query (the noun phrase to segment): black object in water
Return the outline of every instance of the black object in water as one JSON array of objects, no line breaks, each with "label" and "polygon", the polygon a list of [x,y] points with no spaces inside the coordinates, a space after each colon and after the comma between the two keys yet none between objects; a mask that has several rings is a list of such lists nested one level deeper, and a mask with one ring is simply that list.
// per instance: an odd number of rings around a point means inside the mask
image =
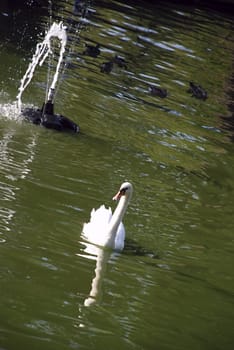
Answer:
[{"label": "black object in water", "polygon": [[196,97],[198,99],[206,100],[208,96],[208,94],[204,88],[203,89],[201,85],[198,85],[192,82],[190,82],[190,87],[187,92],[192,94],[192,97]]},{"label": "black object in water", "polygon": [[157,96],[161,98],[163,98],[167,97],[167,90],[164,88],[162,88],[151,85],[150,87],[149,85],[149,90],[152,96]]},{"label": "black object in water", "polygon": [[108,73],[108,74],[112,71],[113,67],[113,62],[111,61],[106,62],[102,63],[100,70],[102,73]]},{"label": "black object in water", "polygon": [[43,104],[42,109],[26,108],[22,111],[23,118],[24,116],[27,121],[28,121],[34,124],[41,125],[47,128],[52,129],[63,132],[71,132],[78,133],[80,129],[79,130],[79,126],[68,118],[62,115],[56,114],[54,114],[54,106],[53,104],[50,100]]},{"label": "black object in water", "polygon": [[100,54],[100,44],[98,44],[95,46],[90,45],[86,44],[86,48],[83,52],[84,55],[88,55],[92,57],[97,58]]}]

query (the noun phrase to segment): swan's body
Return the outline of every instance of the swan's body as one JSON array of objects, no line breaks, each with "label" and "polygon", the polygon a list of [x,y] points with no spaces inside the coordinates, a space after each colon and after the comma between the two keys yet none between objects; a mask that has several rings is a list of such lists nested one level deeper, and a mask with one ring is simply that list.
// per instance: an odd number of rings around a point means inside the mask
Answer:
[{"label": "swan's body", "polygon": [[127,207],[132,195],[133,187],[129,182],[126,182],[121,185],[119,192],[112,198],[115,200],[119,200],[118,206],[116,208],[113,214],[111,208],[106,208],[105,205],[101,205],[97,210],[92,209],[90,218],[90,222],[84,224],[83,229],[83,235],[85,239],[94,244],[101,246],[108,247],[120,251],[124,248],[125,230],[122,219],[126,211]]}]

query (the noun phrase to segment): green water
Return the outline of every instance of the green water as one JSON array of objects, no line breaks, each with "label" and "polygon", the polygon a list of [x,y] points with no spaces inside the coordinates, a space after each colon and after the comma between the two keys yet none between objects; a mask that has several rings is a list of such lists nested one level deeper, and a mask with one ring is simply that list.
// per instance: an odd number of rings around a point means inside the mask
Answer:
[{"label": "green water", "polygon": [[[9,16],[1,15],[2,31],[0,47],[0,253],[1,278],[0,347],[5,350],[20,349],[145,349],[194,349],[233,350],[234,300],[233,296],[234,282],[233,272],[234,232],[233,204],[234,200],[234,148],[229,131],[224,129],[221,115],[230,115],[229,79],[232,73],[233,47],[233,24],[231,15],[197,7],[186,7],[165,3],[153,5],[148,2],[96,1],[88,24],[81,33],[80,43],[75,42],[72,53],[73,64],[64,72],[55,105],[56,111],[70,117],[79,124],[82,131],[80,135],[66,135],[15,120],[13,111],[17,88],[48,20],[47,8],[17,10],[13,8]],[[96,304],[89,307],[84,306],[95,274],[96,260],[87,258],[81,238],[82,224],[89,219],[90,211],[104,203],[115,208],[111,199],[124,179],[134,184],[134,195],[124,219],[126,231],[126,243],[124,251],[118,255],[107,256],[103,264]],[[45,67],[38,70],[29,88],[23,95],[23,103],[40,106],[44,98],[46,71]],[[100,64],[110,59],[116,54],[126,57],[127,69],[117,67],[109,74],[100,73]],[[58,1],[52,15],[67,22],[71,15],[72,1]],[[208,99],[202,102],[187,93],[188,83],[192,80],[200,84],[208,91]],[[97,59],[82,55],[86,43],[101,43],[101,54]],[[154,84],[168,89],[168,97],[164,99],[149,95],[148,84]]]}]

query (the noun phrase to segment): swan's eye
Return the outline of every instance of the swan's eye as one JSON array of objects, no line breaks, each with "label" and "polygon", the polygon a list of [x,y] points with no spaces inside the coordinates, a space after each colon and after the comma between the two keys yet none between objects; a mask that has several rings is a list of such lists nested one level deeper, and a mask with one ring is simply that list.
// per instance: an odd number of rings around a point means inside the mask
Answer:
[{"label": "swan's eye", "polygon": [[120,190],[122,196],[123,195],[124,195],[128,189],[127,187],[125,188],[124,188]]}]

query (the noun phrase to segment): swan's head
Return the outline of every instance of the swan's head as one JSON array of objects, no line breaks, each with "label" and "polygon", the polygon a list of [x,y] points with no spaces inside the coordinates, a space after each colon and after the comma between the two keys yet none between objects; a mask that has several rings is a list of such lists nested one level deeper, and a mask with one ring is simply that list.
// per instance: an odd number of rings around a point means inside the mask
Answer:
[{"label": "swan's head", "polygon": [[131,183],[129,182],[124,182],[120,187],[119,191],[117,193],[113,198],[113,200],[118,200],[122,197],[124,196],[127,197],[131,197],[133,191],[133,187]]}]

